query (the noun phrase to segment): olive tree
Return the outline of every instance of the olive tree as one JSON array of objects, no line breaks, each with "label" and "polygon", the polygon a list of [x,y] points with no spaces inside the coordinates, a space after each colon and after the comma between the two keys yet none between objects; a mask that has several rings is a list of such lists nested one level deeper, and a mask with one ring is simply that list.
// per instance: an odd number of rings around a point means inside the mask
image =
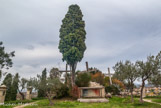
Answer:
[{"label": "olive tree", "polygon": [[161,69],[160,71],[161,67],[161,51],[157,56],[153,56],[152,54],[152,56],[148,56],[146,61],[138,61],[136,62],[139,70],[139,76],[142,82],[141,89],[140,102],[143,103],[143,90],[145,86],[145,81],[146,81],[152,78],[153,76],[158,75],[159,72],[160,74]]},{"label": "olive tree", "polygon": [[22,98],[23,101],[25,98],[25,96],[23,92],[24,89],[27,88],[27,84],[28,80],[24,78],[21,78],[19,82],[19,85],[18,90]]},{"label": "olive tree", "polygon": [[131,101],[134,102],[133,98],[133,94],[134,82],[138,77],[139,75],[138,70],[136,66],[136,64],[134,64],[127,60],[126,62],[125,60],[125,63],[121,61],[119,62],[113,67],[115,71],[114,77],[120,80],[121,81],[125,82],[125,84],[126,82],[130,90],[131,96]]}]

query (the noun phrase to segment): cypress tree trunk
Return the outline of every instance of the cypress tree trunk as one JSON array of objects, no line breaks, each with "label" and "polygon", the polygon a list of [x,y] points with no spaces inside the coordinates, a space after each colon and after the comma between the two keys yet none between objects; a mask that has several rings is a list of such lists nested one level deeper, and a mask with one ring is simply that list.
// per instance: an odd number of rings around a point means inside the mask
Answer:
[{"label": "cypress tree trunk", "polygon": [[75,74],[76,64],[73,64],[71,67],[72,70],[71,77],[72,89],[75,85]]}]

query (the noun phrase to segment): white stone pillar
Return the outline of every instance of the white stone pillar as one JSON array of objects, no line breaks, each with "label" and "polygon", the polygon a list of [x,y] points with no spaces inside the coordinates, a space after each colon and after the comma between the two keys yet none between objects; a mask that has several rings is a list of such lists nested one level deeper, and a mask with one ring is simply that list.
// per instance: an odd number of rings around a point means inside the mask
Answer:
[{"label": "white stone pillar", "polygon": [[6,91],[7,89],[5,85],[1,85],[0,88],[0,105],[4,104],[6,93]]},{"label": "white stone pillar", "polygon": [[27,100],[31,100],[32,88],[30,85],[27,89],[26,98]]}]

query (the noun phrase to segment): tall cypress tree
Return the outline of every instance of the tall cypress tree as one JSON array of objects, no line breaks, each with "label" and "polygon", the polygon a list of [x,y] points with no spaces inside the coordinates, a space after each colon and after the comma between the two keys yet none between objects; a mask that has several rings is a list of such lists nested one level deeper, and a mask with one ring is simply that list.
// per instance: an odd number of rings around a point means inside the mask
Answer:
[{"label": "tall cypress tree", "polygon": [[11,100],[16,100],[17,93],[18,89],[19,78],[19,74],[17,72],[13,79],[12,87],[12,91]]},{"label": "tall cypress tree", "polygon": [[11,98],[12,94],[12,76],[9,72],[9,75],[8,73],[3,81],[3,84],[6,85],[7,89],[6,94],[5,101],[9,101],[13,99]]},{"label": "tall cypress tree", "polygon": [[12,61],[11,57],[14,57],[14,51],[9,53],[5,52],[5,47],[3,46],[3,42],[0,41],[0,80],[2,75],[2,70],[3,68],[10,69],[8,68],[12,67],[13,62]]},{"label": "tall cypress tree", "polygon": [[77,64],[77,63],[81,61],[84,55],[84,51],[86,50],[85,39],[86,39],[85,35],[86,35],[85,27],[85,23],[82,18],[83,16],[79,6],[77,5],[73,5],[69,6],[69,9],[65,17],[62,21],[62,24],[60,30],[60,34],[59,49],[62,54],[63,57],[62,60],[67,62],[67,64],[69,64],[72,70],[72,86],[76,85],[75,84],[75,72]]},{"label": "tall cypress tree", "polygon": [[47,72],[46,67],[42,72],[42,74],[40,78],[40,83],[38,89],[38,97],[45,97],[46,95],[46,89],[45,91],[46,87],[45,88],[46,84],[47,76]]}]

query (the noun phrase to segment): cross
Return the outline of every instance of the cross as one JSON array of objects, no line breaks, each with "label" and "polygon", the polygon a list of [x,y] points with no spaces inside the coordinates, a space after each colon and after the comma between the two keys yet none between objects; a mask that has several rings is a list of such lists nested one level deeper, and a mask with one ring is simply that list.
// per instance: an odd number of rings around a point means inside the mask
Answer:
[{"label": "cross", "polygon": [[68,65],[66,63],[66,70],[59,70],[59,72],[64,73],[62,72],[66,72],[66,77],[65,75],[67,81],[68,78],[69,79],[67,75],[67,72],[71,72],[71,70],[68,70]]},{"label": "cross", "polygon": [[108,68],[108,72],[110,83],[111,86],[112,84],[111,76],[110,72],[110,68]]}]

